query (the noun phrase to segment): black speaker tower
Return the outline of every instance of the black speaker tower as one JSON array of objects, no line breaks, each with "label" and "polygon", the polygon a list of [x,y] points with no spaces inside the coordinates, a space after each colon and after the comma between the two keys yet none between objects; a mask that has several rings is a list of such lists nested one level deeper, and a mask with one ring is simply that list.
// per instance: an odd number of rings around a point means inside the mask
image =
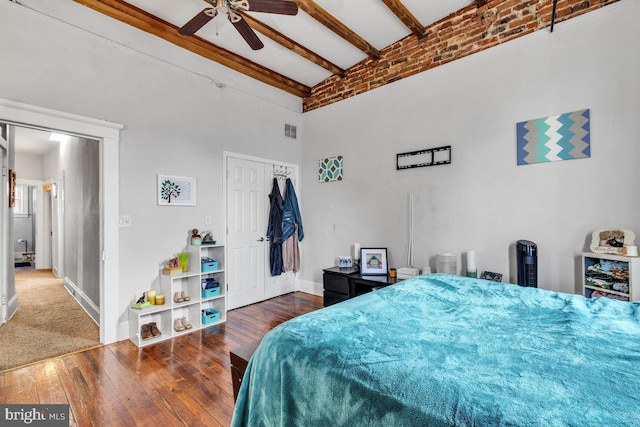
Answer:
[{"label": "black speaker tower", "polygon": [[525,240],[518,240],[516,245],[517,259],[517,263],[518,285],[528,287],[537,287],[537,245],[531,241]]}]

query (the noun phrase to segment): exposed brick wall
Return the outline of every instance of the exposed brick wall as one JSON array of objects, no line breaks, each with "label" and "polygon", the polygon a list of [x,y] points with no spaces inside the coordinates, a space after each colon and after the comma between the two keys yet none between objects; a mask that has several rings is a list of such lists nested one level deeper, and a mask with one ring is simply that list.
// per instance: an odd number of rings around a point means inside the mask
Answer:
[{"label": "exposed brick wall", "polygon": [[[311,95],[303,99],[303,108],[305,112],[322,107],[467,56],[550,26],[552,9],[552,0],[490,0],[484,5],[478,8],[476,2],[427,27],[427,35],[419,40],[415,35],[411,35],[383,49],[379,60],[367,59],[348,69],[345,77],[333,76],[312,88]],[[619,0],[558,0],[555,23],[564,21],[613,3]]]}]

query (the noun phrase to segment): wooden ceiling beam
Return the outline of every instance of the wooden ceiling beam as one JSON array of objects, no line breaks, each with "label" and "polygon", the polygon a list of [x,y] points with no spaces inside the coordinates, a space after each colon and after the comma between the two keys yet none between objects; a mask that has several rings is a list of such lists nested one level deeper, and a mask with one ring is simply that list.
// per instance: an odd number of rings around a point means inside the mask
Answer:
[{"label": "wooden ceiling beam", "polygon": [[333,74],[343,77],[345,74],[345,70],[336,65],[284,35],[273,28],[244,12],[239,12],[252,28],[279,44],[306,59],[327,70]]},{"label": "wooden ceiling beam", "polygon": [[425,28],[415,17],[404,5],[400,0],[381,0],[403,23],[405,26],[411,30],[413,34],[420,38],[424,37],[426,34]]},{"label": "wooden ceiling beam", "polygon": [[310,88],[307,86],[236,54],[198,37],[180,35],[177,27],[146,12],[122,0],[74,0],[74,1],[127,24],[154,35],[183,48],[269,85],[276,87],[296,96],[303,97],[310,95]]},{"label": "wooden ceiling beam", "polygon": [[296,0],[298,7],[317,21],[354,46],[365,53],[370,57],[374,59],[380,58],[380,52],[374,47],[356,33],[351,30],[321,7],[311,0]]}]

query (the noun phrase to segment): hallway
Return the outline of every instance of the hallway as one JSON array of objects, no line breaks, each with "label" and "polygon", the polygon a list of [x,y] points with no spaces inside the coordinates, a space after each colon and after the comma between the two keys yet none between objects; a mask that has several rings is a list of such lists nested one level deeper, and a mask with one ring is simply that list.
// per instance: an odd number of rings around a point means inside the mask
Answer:
[{"label": "hallway", "polygon": [[16,291],[20,304],[17,313],[4,325],[0,327],[0,371],[17,367],[45,359],[70,353],[99,345],[99,328],[68,292],[64,287],[62,279],[57,279],[50,270],[37,270],[30,268],[16,268]]}]

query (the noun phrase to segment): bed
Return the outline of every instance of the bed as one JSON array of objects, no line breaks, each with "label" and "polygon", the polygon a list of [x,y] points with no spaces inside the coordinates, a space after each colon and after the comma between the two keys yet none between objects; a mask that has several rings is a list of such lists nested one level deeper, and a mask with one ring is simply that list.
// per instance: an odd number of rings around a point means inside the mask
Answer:
[{"label": "bed", "polygon": [[435,274],[417,277],[288,321],[267,334],[249,362],[236,404],[232,426],[606,426],[640,426],[640,303],[629,303],[603,298],[597,299],[456,276]]}]

